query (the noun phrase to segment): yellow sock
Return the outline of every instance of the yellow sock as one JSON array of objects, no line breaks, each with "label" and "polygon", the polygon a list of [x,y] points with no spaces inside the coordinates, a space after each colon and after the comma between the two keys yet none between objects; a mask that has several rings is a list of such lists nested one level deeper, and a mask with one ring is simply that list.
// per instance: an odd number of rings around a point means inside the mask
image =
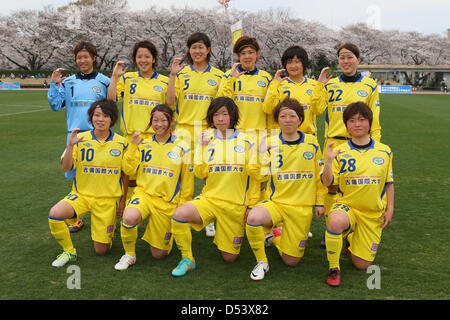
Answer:
[{"label": "yellow sock", "polygon": [[246,224],[246,232],[249,243],[257,261],[258,262],[262,260],[266,262],[268,262],[265,251],[265,237],[264,233],[263,228],[261,225],[257,226]]},{"label": "yellow sock", "polygon": [[337,234],[332,232],[327,229],[325,233],[325,237],[327,254],[327,258],[329,263],[329,267],[330,269],[335,268],[339,268],[339,263],[342,246],[343,239],[341,233]]},{"label": "yellow sock", "polygon": [[55,239],[56,239],[63,249],[65,251],[74,254],[75,250],[72,242],[69,230],[66,223],[64,219],[61,219],[50,217],[49,216],[48,220],[51,233]]},{"label": "yellow sock", "polygon": [[337,195],[336,193],[327,193],[324,198],[324,204],[325,212],[324,217],[326,225],[327,227],[328,225],[328,216],[332,207],[336,201]]},{"label": "yellow sock", "polygon": [[136,256],[135,249],[136,242],[138,234],[137,225],[131,226],[124,224],[122,220],[120,232],[121,234],[122,242],[125,253],[134,257]]},{"label": "yellow sock", "polygon": [[192,247],[192,236],[190,228],[189,223],[184,221],[179,221],[172,218],[172,233],[177,246],[181,253],[182,259],[187,257],[193,260]]}]

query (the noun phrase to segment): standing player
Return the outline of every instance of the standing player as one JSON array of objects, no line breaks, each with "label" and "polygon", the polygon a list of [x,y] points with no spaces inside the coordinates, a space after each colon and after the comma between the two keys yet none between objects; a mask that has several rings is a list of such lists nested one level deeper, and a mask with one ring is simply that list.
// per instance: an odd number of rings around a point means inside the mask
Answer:
[{"label": "standing player", "polygon": [[[53,111],[58,111],[65,107],[68,134],[66,144],[69,142],[69,138],[73,129],[78,127],[80,133],[91,130],[92,126],[88,119],[87,111],[92,103],[101,99],[106,98],[110,81],[107,77],[94,70],[97,66],[97,50],[95,46],[88,42],[80,42],[74,47],[75,62],[80,72],[67,78],[62,78],[63,67],[56,69],[52,74],[50,87],[48,93],[48,99],[50,106]],[[72,232],[80,231],[83,226],[83,218],[76,220],[75,224],[69,226],[69,230]],[[75,170],[64,173],[66,178],[75,178]]]},{"label": "standing player", "polygon": [[[309,64],[307,52],[301,46],[292,46],[285,50],[282,56],[281,61],[284,69],[281,69],[276,72],[273,80],[270,84],[263,105],[263,109],[268,115],[268,129],[279,129],[279,125],[273,117],[273,111],[277,104],[287,98],[295,99],[301,103],[304,109],[304,120],[299,128],[299,131],[316,136],[317,131],[316,120],[317,111],[312,109],[311,98],[312,93],[317,83],[318,82],[304,75],[305,71]],[[285,70],[289,76],[283,78],[281,75]]]},{"label": "standing player", "polygon": [[[348,141],[350,137],[342,120],[342,115],[347,105],[354,102],[361,101],[366,103],[372,111],[373,115],[373,121],[370,133],[371,137],[376,141],[380,141],[381,137],[381,130],[379,118],[380,111],[379,96],[376,82],[372,79],[364,76],[356,70],[360,61],[360,51],[356,45],[349,43],[345,43],[339,47],[337,51],[338,59],[338,65],[342,72],[340,76],[333,78],[327,75],[328,67],[322,70],[311,98],[311,106],[320,114],[325,112],[325,133],[324,158],[326,158],[326,153],[329,143],[334,142],[335,147]],[[325,221],[327,222],[328,213],[336,198],[337,192],[337,186],[330,186],[325,199]],[[324,248],[324,241],[322,245]]]},{"label": "standing player", "polygon": [[149,243],[152,255],[156,260],[166,257],[172,246],[171,219],[176,207],[192,199],[194,189],[193,180],[193,174],[190,169],[191,165],[190,146],[172,134],[174,118],[173,111],[169,106],[161,104],[152,109],[150,124],[153,128],[155,134],[144,140],[139,137],[139,131],[134,134],[128,149],[124,157],[123,167],[126,174],[137,176],[137,186],[125,209],[121,229],[121,236],[125,253],[115,266],[116,270],[123,271],[136,262],[135,246],[138,233],[138,226],[149,216],[149,221],[143,239]]},{"label": "standing player", "polygon": [[[166,102],[170,105],[175,105],[175,109],[178,115],[175,135],[184,136],[186,140],[190,142],[191,149],[194,149],[194,145],[199,141],[201,130],[206,130],[206,122],[205,120],[208,107],[211,102],[216,96],[223,74],[223,72],[209,64],[211,53],[211,42],[209,38],[206,34],[197,32],[190,35],[187,41],[187,46],[188,50],[184,58],[188,65],[180,64],[183,58],[176,58],[172,65],[166,97]],[[206,236],[213,237],[215,233],[215,228],[213,223],[205,228]],[[197,121],[197,130],[193,130]],[[198,136],[193,135],[198,132]]]},{"label": "standing player", "polygon": [[314,205],[316,218],[324,214],[323,199],[326,189],[320,181],[320,171],[323,163],[322,156],[317,140],[314,136],[298,131],[304,117],[304,107],[295,99],[286,98],[274,108],[273,114],[274,118],[281,128],[281,133],[269,137],[266,145],[263,140],[258,150],[266,156],[265,167],[269,170],[270,180],[268,187],[266,200],[259,203],[250,211],[247,220],[246,231],[249,242],[258,263],[250,274],[252,280],[262,280],[269,269],[268,260],[265,251],[265,232],[270,232],[275,225],[283,223],[283,234],[274,238],[273,242],[277,247],[284,262],[288,265],[296,266],[303,256],[312,218]]},{"label": "standing player", "polygon": [[73,169],[77,169],[71,192],[51,209],[48,219],[51,233],[64,250],[51,265],[55,267],[62,267],[68,262],[77,260],[77,254],[72,242],[69,231],[66,226],[65,219],[83,216],[91,211],[91,231],[95,252],[99,255],[105,255],[110,249],[115,228],[116,214],[121,216],[125,203],[125,196],[120,199],[124,193],[122,179],[122,158],[126,148],[126,143],[123,137],[110,130],[118,118],[118,110],[116,104],[112,101],[104,99],[92,104],[88,111],[88,119],[93,125],[95,129],[78,134],[78,127],[72,130],[65,153],[62,158],[62,170],[68,172]]},{"label": "standing player", "polygon": [[236,129],[239,119],[239,111],[233,100],[226,97],[217,97],[211,103],[206,116],[208,127],[214,128],[212,137],[203,136],[202,143],[195,152],[194,173],[199,179],[206,179],[206,183],[200,196],[176,209],[172,219],[172,230],[175,242],[181,253],[182,259],[172,272],[172,276],[183,276],[190,270],[194,270],[196,266],[192,251],[192,237],[190,226],[195,230],[199,231],[212,222],[216,221],[216,232],[214,241],[226,262],[233,262],[238,258],[245,231],[246,198],[249,182],[249,174],[258,176],[259,170],[250,171],[251,149],[255,147],[250,137]]},{"label": "standing player", "polygon": [[[125,61],[118,61],[114,68],[111,78],[111,84],[108,91],[108,99],[115,100],[123,100],[123,104],[121,114],[121,130],[128,143],[131,142],[134,132],[141,132],[140,137],[144,139],[150,137],[154,132],[149,126],[151,110],[157,105],[165,102],[165,93],[167,89],[168,82],[168,78],[158,73],[154,70],[158,57],[158,51],[153,43],[145,40],[136,43],[133,48],[131,57],[134,64],[139,70],[136,72],[126,72],[128,68],[124,68]],[[136,184],[136,177],[132,175],[129,179],[129,188],[128,193],[131,194]]]},{"label": "standing player", "polygon": [[[269,84],[272,79],[271,75],[267,72],[256,67],[256,64],[260,54],[260,47],[256,39],[247,36],[243,36],[235,42],[233,50],[240,62],[234,64],[232,68],[225,73],[217,96],[224,96],[232,98],[235,102],[239,109],[240,115],[240,122],[237,129],[241,130],[252,137],[253,140],[259,143],[259,138],[267,132],[267,126],[266,115],[263,109],[263,105]],[[261,194],[255,191],[262,189],[262,185],[251,179],[249,190],[251,195],[258,195],[258,199],[249,199],[258,202],[261,198]]]},{"label": "standing player", "polygon": [[336,147],[332,141],[327,148],[327,154],[322,176],[323,183],[327,186],[334,185],[338,187],[338,197],[329,214],[327,228],[325,235],[328,262],[330,270],[327,282],[330,286],[340,286],[340,270],[339,261],[344,236],[348,234],[349,250],[352,255],[352,262],[357,269],[364,270],[370,266],[374,259],[380,243],[382,231],[391,221],[394,210],[394,193],[392,163],[393,154],[389,147],[375,140],[370,136],[373,114],[369,106],[363,102],[349,104],[343,114],[343,121],[351,137],[349,141]]}]

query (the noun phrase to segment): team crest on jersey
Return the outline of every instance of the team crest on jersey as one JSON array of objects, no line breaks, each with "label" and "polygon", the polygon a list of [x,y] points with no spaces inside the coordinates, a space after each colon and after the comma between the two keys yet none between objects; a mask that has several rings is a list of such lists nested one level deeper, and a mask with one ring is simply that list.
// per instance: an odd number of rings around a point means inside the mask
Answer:
[{"label": "team crest on jersey", "polygon": [[100,87],[96,86],[94,86],[93,88],[92,86],[92,91],[95,93],[101,93],[101,91],[102,91]]},{"label": "team crest on jersey", "polygon": [[152,88],[156,91],[158,92],[162,92],[165,90],[160,86],[156,85]]},{"label": "team crest on jersey", "polygon": [[217,82],[215,80],[211,79],[210,79],[206,82],[211,86],[216,86],[217,84]]},{"label": "team crest on jersey", "polygon": [[303,157],[307,160],[311,160],[314,156],[312,152],[308,151],[307,151],[303,153]]},{"label": "team crest on jersey", "polygon": [[234,147],[234,151],[238,153],[244,153],[245,151],[245,147],[238,145]]},{"label": "team crest on jersey", "polygon": [[358,90],[357,93],[358,96],[363,97],[367,97],[368,95],[368,93],[366,91],[362,90]]},{"label": "team crest on jersey", "polygon": [[311,96],[313,92],[313,90],[309,89],[305,92],[310,96]]},{"label": "team crest on jersey", "polygon": [[111,156],[117,157],[121,155],[121,151],[118,149],[111,149],[110,152],[109,152]]},{"label": "team crest on jersey", "polygon": [[375,243],[373,243],[371,248],[371,252],[372,251],[376,252],[378,248],[379,244]]},{"label": "team crest on jersey", "polygon": [[167,153],[169,154],[167,154],[170,159],[174,160],[179,158],[179,154],[177,152],[171,151],[169,152]]},{"label": "team crest on jersey", "polygon": [[266,83],[263,81],[258,81],[257,84],[261,87],[263,88],[266,87]]},{"label": "team crest on jersey", "polygon": [[379,157],[374,157],[372,160],[374,164],[379,165],[383,165],[385,161],[384,160],[383,158]]}]

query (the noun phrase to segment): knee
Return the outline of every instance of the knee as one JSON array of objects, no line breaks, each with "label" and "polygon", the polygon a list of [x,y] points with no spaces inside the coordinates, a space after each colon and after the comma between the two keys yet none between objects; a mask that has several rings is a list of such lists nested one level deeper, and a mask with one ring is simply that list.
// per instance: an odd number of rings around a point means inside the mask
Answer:
[{"label": "knee", "polygon": [[348,228],[348,224],[346,220],[340,215],[332,212],[328,217],[328,227],[327,225],[328,230],[334,233],[341,233]]},{"label": "knee", "polygon": [[248,215],[247,218],[247,223],[254,226],[262,224],[257,213],[257,211],[251,210]]},{"label": "knee", "polygon": [[236,255],[224,252],[220,252],[222,253],[222,258],[223,258],[225,262],[229,263],[233,263],[238,259],[239,255]]},{"label": "knee", "polygon": [[167,251],[161,250],[151,247],[151,253],[153,258],[158,260],[163,259],[167,257]]},{"label": "knee", "polygon": [[125,212],[122,219],[123,223],[127,225],[128,226],[134,226],[138,224],[140,222],[138,217],[135,215],[131,214],[127,214],[127,212]]},{"label": "knee", "polygon": [[111,245],[109,244],[107,244],[95,242],[94,244],[94,248],[96,255],[101,256],[105,256],[110,250]]},{"label": "knee", "polygon": [[190,211],[183,205],[176,209],[173,215],[173,219],[179,220],[182,221],[190,221],[190,217],[189,215]]},{"label": "knee", "polygon": [[372,263],[371,261],[367,261],[357,257],[353,256],[352,257],[352,262],[354,266],[357,270],[360,270],[364,271],[368,269],[371,265]]},{"label": "knee", "polygon": [[298,258],[287,255],[283,253],[282,255],[282,259],[285,264],[291,267],[295,267],[301,260],[301,258]]}]

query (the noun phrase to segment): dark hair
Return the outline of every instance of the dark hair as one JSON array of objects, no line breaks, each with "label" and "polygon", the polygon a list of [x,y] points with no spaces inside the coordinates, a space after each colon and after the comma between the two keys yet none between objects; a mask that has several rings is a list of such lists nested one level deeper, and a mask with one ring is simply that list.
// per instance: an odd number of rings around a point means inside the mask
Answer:
[{"label": "dark hair", "polygon": [[260,51],[260,47],[256,39],[248,36],[241,36],[236,42],[233,48],[233,52],[236,54],[238,54],[246,47],[251,47],[257,51],[257,52]]},{"label": "dark hair", "polygon": [[289,109],[294,110],[301,121],[302,124],[304,120],[304,108],[302,104],[295,99],[287,98],[285,98],[285,99],[278,103],[275,107],[273,111],[273,116],[275,121],[278,123],[278,118],[282,108],[286,108]]},{"label": "dark hair", "polygon": [[100,107],[103,113],[111,118],[111,121],[110,128],[114,126],[118,119],[119,115],[118,109],[116,104],[114,101],[106,99],[102,99],[92,103],[89,108],[88,111],[89,122],[92,123],[92,119],[95,111],[97,107]]},{"label": "dark hair", "polygon": [[351,43],[345,43],[341,45],[340,45],[338,49],[337,50],[337,56],[339,56],[339,54],[342,49],[346,49],[350,51],[358,58],[360,58],[360,51],[358,47],[355,44]]},{"label": "dark hair", "polygon": [[170,125],[173,121],[174,117],[174,112],[168,105],[164,104],[158,104],[152,109],[151,114],[150,121],[146,129],[146,130],[150,128],[152,124],[154,113],[157,111],[162,112],[166,118]]},{"label": "dark hair", "polygon": [[[207,48],[211,48],[211,42],[209,37],[205,34],[200,32],[196,32],[196,33],[191,34],[187,40],[186,44],[188,49],[185,55],[184,60],[188,62],[189,64],[193,64],[193,61],[189,51],[191,46],[194,44],[198,42],[203,42],[204,44]],[[211,56],[211,50],[207,55],[207,62],[209,63]]]},{"label": "dark hair", "polygon": [[214,128],[213,116],[219,109],[225,106],[229,114],[230,118],[230,128],[235,129],[239,122],[239,110],[232,98],[226,97],[219,97],[212,100],[208,108],[206,118],[208,128]]},{"label": "dark hair", "polygon": [[295,57],[296,57],[302,62],[303,66],[304,70],[305,69],[309,66],[309,62],[308,55],[305,49],[299,46],[295,45],[286,49],[283,54],[281,58],[281,60],[283,68],[286,68],[287,63]]},{"label": "dark hair", "polygon": [[131,58],[135,67],[137,67],[136,62],[136,58],[137,52],[139,48],[145,48],[149,50],[152,56],[155,60],[155,61],[152,65],[152,69],[156,65],[158,58],[158,51],[153,43],[147,40],[136,42],[133,48]]},{"label": "dark hair", "polygon": [[355,102],[348,105],[343,113],[343,120],[346,127],[347,127],[347,123],[350,118],[357,114],[359,114],[365,118],[369,120],[370,129],[372,124],[373,118],[373,113],[369,106],[365,103],[360,101],[359,102]]},{"label": "dark hair", "polygon": [[82,42],[77,43],[73,50],[75,58],[75,62],[79,52],[83,50],[86,50],[94,60],[93,65],[94,69],[98,68],[97,67],[97,58],[96,60],[97,54],[97,49],[92,43],[84,41],[80,41]]}]

